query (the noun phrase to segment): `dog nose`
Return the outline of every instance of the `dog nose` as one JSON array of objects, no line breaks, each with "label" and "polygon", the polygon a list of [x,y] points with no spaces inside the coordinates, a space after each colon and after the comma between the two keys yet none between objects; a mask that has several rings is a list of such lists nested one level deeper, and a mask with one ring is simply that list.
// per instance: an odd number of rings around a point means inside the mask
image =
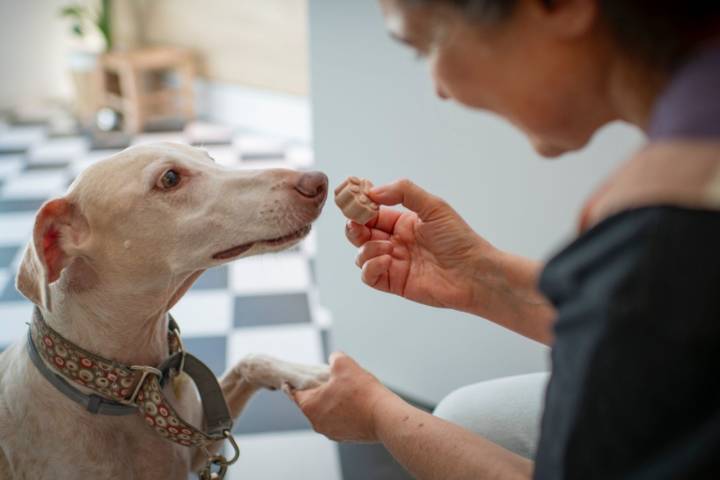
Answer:
[{"label": "dog nose", "polygon": [[295,187],[298,192],[304,196],[311,198],[314,198],[327,192],[328,180],[327,176],[323,173],[315,171],[305,173],[300,177]]}]

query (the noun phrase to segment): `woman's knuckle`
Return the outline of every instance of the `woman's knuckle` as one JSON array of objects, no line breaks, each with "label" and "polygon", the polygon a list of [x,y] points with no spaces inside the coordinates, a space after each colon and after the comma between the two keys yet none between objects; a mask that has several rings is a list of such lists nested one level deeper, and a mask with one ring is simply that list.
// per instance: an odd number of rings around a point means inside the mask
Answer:
[{"label": "woman's knuckle", "polygon": [[443,199],[439,197],[434,197],[432,200],[433,210],[437,212],[443,211],[447,211],[450,207],[450,205]]},{"label": "woman's knuckle", "polygon": [[398,184],[401,188],[406,189],[410,188],[414,186],[414,183],[408,178],[402,177],[398,182]]},{"label": "woman's knuckle", "polygon": [[346,369],[351,365],[351,361],[349,357],[348,356],[344,354],[340,354],[336,359],[334,366],[336,371],[341,371]]}]

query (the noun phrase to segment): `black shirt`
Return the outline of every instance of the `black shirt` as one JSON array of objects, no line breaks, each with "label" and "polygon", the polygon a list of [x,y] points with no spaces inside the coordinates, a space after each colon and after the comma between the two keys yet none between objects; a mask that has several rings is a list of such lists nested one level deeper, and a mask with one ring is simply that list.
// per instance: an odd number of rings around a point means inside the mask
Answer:
[{"label": "black shirt", "polygon": [[664,207],[651,207],[620,213],[598,224],[548,263],[541,279],[541,288],[558,310],[552,354],[553,370],[548,390],[535,471],[535,479],[720,479],[720,212]]}]

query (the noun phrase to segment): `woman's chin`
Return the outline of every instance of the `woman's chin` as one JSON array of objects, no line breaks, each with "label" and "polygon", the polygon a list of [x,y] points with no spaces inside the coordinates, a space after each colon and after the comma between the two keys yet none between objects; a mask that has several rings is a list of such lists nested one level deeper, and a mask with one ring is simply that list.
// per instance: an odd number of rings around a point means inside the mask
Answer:
[{"label": "woman's chin", "polygon": [[532,145],[535,151],[541,156],[548,159],[554,159],[571,152],[579,150],[586,146],[589,140],[585,140],[573,142],[564,142],[562,143],[535,138],[531,138]]},{"label": "woman's chin", "polygon": [[570,150],[555,145],[545,144],[533,144],[534,148],[537,153],[541,156],[548,159],[552,159],[557,158]]}]

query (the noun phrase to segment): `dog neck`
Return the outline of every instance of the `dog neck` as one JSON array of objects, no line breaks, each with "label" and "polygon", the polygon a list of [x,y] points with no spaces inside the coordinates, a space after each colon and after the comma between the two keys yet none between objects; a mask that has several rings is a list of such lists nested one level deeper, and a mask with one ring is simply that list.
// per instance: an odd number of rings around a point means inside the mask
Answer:
[{"label": "dog neck", "polygon": [[52,305],[50,311],[41,307],[41,311],[47,323],[66,339],[87,350],[119,362],[132,365],[157,365],[168,356],[168,336],[167,313],[173,298],[177,293],[178,287],[166,289],[162,291],[142,291],[128,292],[100,282],[92,288],[79,291],[73,287],[72,272],[68,272],[51,286]]}]

